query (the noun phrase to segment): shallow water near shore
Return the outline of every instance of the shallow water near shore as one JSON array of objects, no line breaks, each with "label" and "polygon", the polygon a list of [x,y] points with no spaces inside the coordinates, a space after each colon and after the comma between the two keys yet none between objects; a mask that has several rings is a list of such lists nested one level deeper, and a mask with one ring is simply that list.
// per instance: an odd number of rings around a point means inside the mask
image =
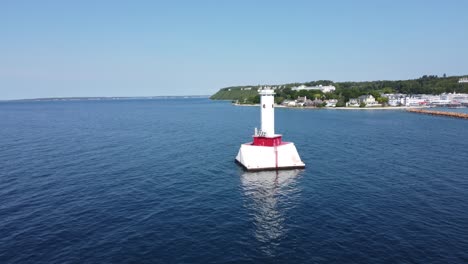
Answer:
[{"label": "shallow water near shore", "polygon": [[442,108],[439,107],[435,108],[431,108],[428,110],[441,111],[451,112],[460,113],[468,113],[468,107],[456,108]]},{"label": "shallow water near shore", "polygon": [[234,107],[228,102],[210,101],[206,99],[158,99],[152,100],[41,102],[0,102],[0,263],[298,263],[466,263],[468,259],[468,140],[468,124],[466,120],[414,114],[403,111],[306,111],[298,109],[276,109],[276,129],[286,141],[293,141],[307,167],[303,170],[246,173],[233,161],[241,144],[250,141],[254,128],[258,127],[260,115],[258,107]]}]

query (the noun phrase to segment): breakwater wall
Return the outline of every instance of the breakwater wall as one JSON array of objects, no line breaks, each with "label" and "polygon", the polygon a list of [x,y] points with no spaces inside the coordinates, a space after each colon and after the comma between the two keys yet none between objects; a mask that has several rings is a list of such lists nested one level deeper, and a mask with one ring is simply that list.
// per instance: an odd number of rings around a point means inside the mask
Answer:
[{"label": "breakwater wall", "polygon": [[464,113],[452,112],[434,111],[429,110],[413,109],[407,109],[408,112],[423,114],[439,116],[453,117],[454,118],[468,119],[468,114]]}]

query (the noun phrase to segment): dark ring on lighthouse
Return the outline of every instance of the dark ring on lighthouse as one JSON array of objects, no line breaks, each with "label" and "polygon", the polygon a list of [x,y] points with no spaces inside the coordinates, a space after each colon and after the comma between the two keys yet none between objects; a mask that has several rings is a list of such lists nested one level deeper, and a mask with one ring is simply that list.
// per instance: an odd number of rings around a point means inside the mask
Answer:
[{"label": "dark ring on lighthouse", "polygon": [[263,108],[265,108],[265,104],[263,104]]}]

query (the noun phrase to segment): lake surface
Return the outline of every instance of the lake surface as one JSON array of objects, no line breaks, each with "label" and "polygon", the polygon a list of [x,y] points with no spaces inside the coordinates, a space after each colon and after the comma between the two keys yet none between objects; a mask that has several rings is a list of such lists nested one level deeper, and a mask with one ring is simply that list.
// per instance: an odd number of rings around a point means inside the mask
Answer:
[{"label": "lake surface", "polygon": [[467,107],[461,108],[441,108],[437,107],[435,108],[431,108],[428,110],[440,111],[453,112],[468,113],[468,109]]},{"label": "lake surface", "polygon": [[468,124],[466,120],[408,113],[404,111],[352,111],[276,109],[276,129],[286,141],[293,141],[307,167],[303,170],[256,173],[246,173],[233,162],[240,144],[249,141],[260,116],[258,107],[235,107],[226,102],[212,102],[207,99],[38,102],[0,102],[0,263],[326,263],[468,263]]}]

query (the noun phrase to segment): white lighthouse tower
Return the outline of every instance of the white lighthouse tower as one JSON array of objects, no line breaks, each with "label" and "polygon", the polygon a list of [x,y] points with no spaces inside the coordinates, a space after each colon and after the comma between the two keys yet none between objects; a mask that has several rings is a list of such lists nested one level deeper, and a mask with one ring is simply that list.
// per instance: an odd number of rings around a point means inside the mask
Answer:
[{"label": "white lighthouse tower", "polygon": [[274,123],[274,92],[270,87],[259,88],[261,115],[261,129],[259,130],[255,129],[255,133],[253,137],[253,142],[242,144],[236,157],[236,161],[249,171],[288,169],[304,168],[305,166],[301,159],[293,142],[282,142],[282,135],[275,134]]}]

